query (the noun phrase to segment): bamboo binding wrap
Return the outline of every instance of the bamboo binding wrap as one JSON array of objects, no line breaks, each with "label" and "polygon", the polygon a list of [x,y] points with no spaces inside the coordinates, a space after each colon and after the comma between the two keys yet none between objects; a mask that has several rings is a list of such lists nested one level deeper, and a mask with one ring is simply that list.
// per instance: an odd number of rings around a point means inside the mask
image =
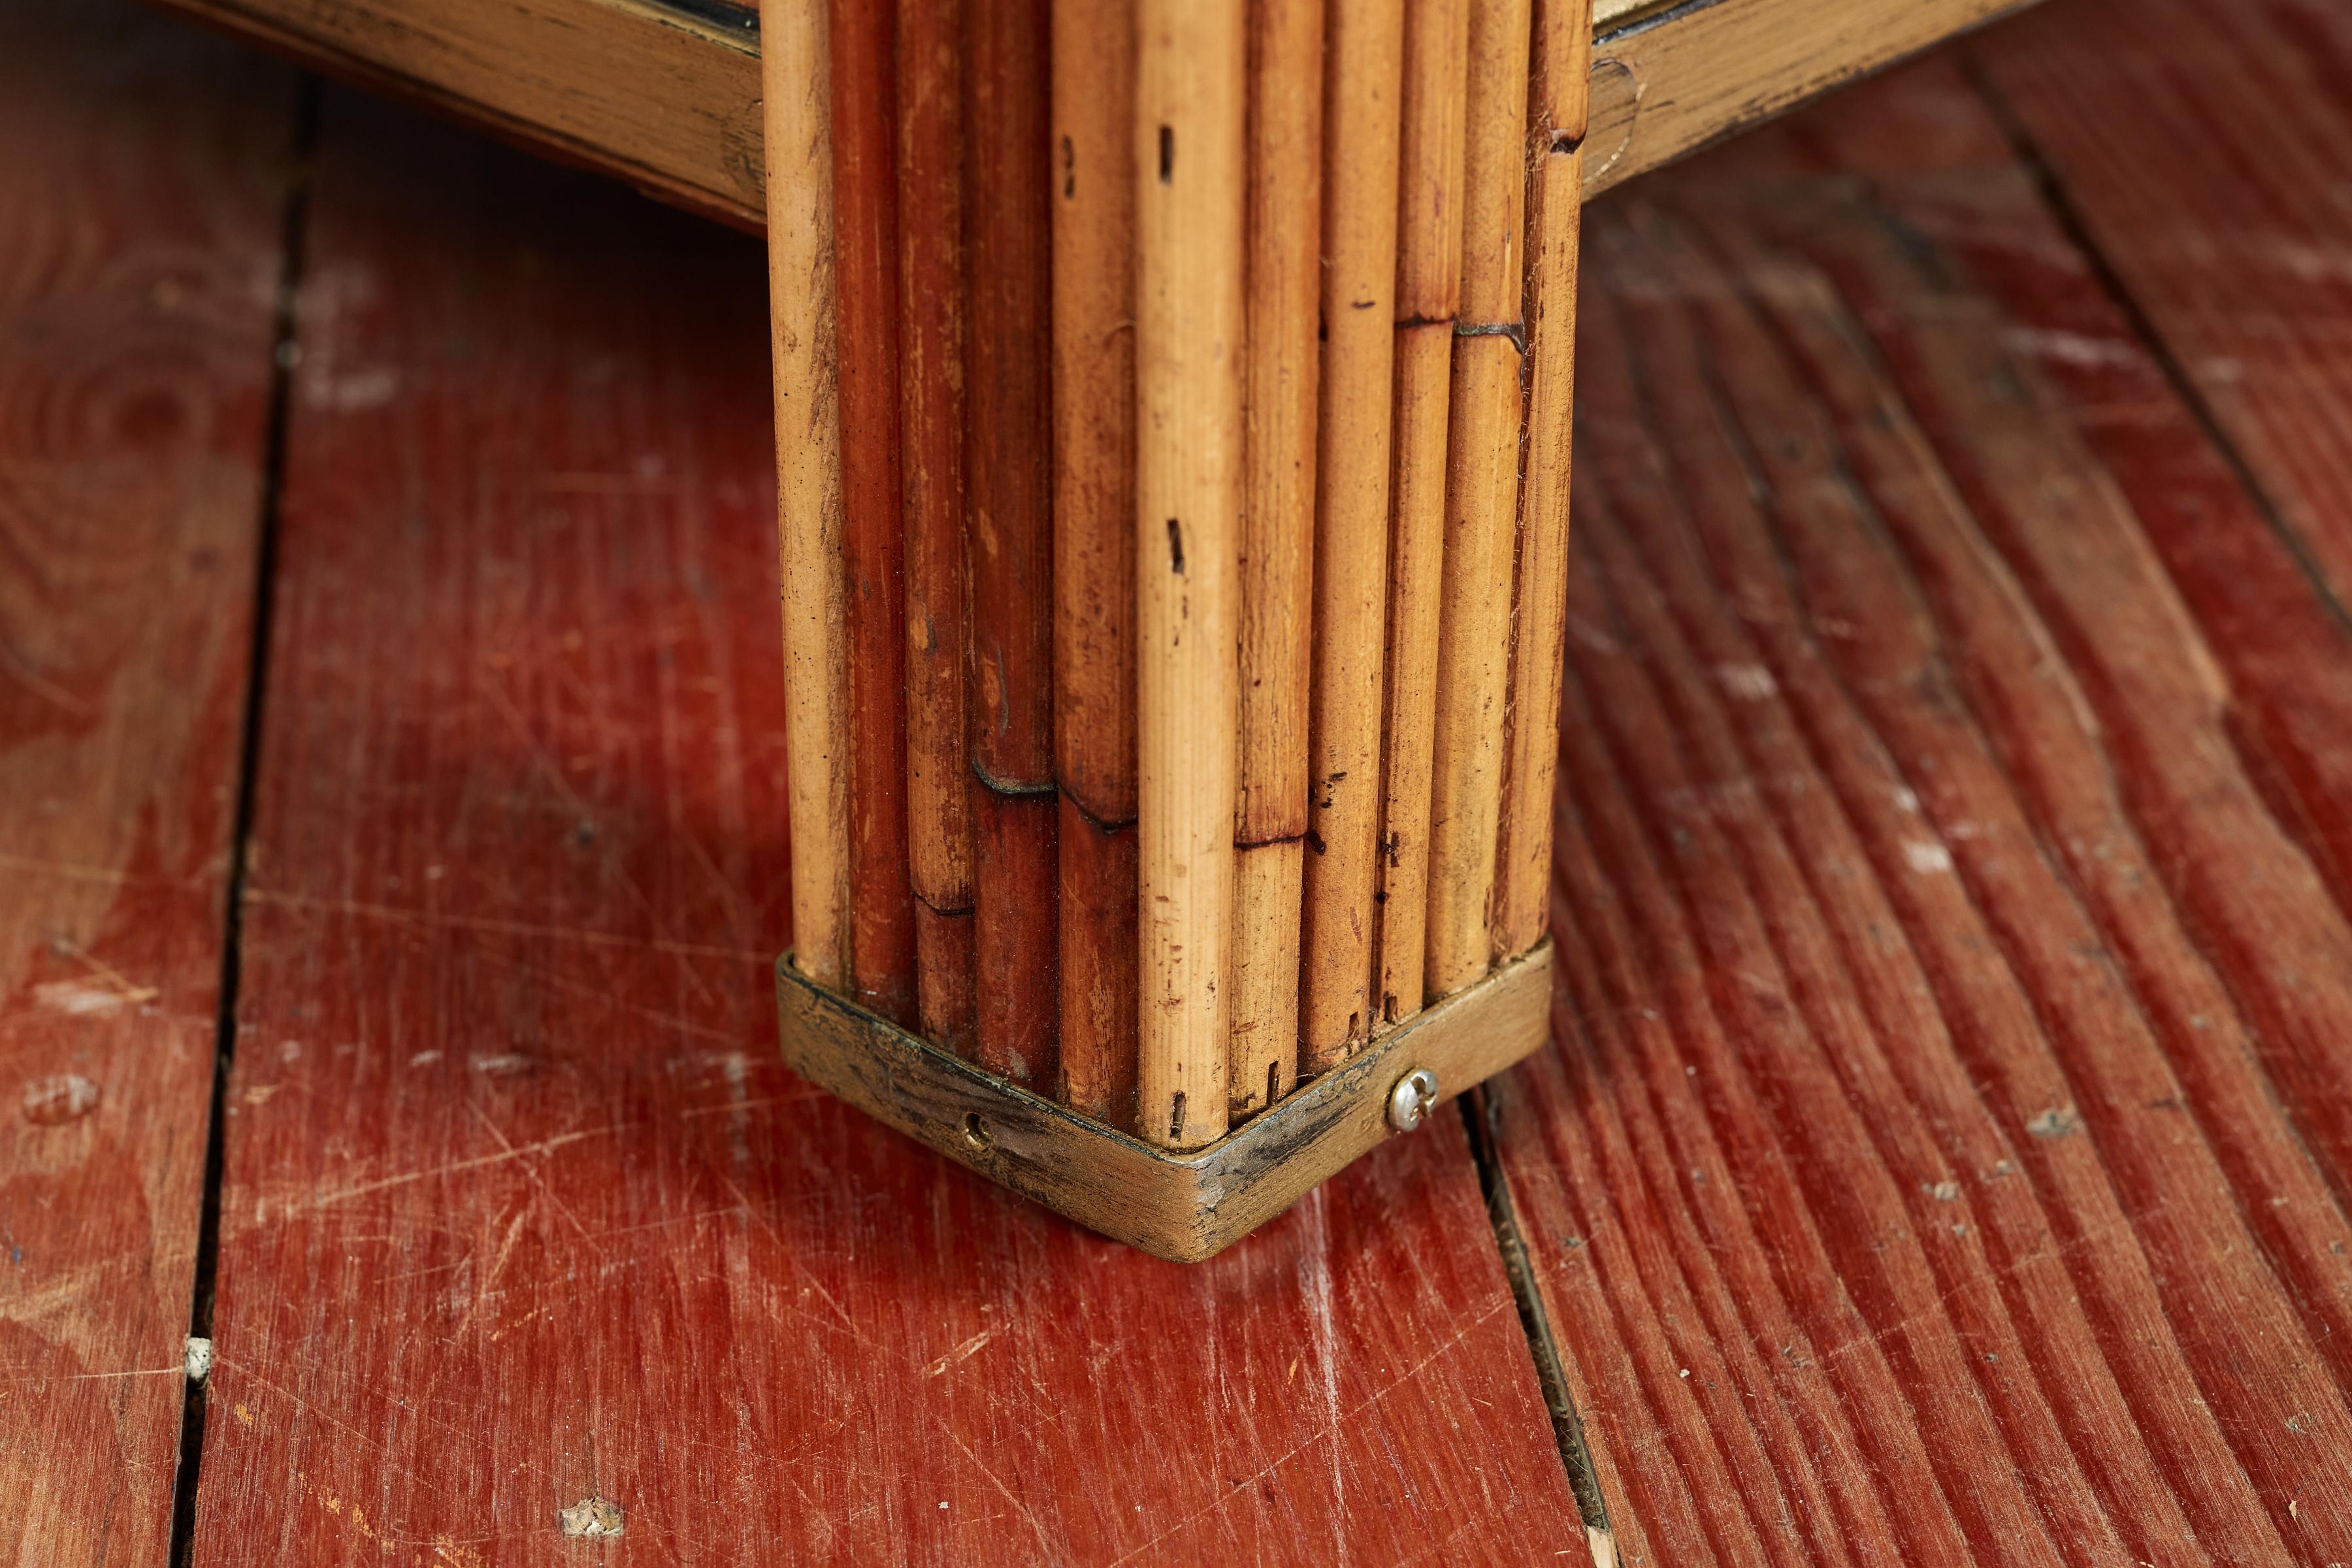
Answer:
[{"label": "bamboo binding wrap", "polygon": [[1538,948],[1545,935],[1566,574],[1577,243],[1591,0],[762,0],[794,944],[799,977],[998,1080],[1150,1148],[1204,1150]]}]

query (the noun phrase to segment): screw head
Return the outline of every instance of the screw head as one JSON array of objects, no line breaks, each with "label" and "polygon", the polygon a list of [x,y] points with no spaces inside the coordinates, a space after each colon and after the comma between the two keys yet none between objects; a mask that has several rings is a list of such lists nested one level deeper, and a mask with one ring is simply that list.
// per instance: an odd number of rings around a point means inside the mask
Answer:
[{"label": "screw head", "polygon": [[1416,1129],[1439,1102],[1441,1092],[1438,1076],[1429,1068],[1416,1068],[1401,1078],[1391,1089],[1387,1105],[1387,1121],[1398,1132],[1408,1132]]}]

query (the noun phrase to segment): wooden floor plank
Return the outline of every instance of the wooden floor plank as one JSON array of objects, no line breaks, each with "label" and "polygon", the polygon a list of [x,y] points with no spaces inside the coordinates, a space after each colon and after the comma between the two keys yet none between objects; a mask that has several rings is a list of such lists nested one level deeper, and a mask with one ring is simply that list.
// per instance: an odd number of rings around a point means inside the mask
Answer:
[{"label": "wooden floor plank", "polygon": [[2352,216],[2339,193],[2352,160],[2352,14],[2327,0],[2252,0],[2222,9],[2188,0],[2134,5],[2074,0],[2001,35],[1975,57],[2049,167],[2086,230],[2279,509],[2340,608],[2352,599],[2352,357],[2345,350],[2352,321]]},{"label": "wooden floor plank", "polygon": [[289,74],[122,5],[16,0],[0,7],[0,1559],[22,1564],[161,1563],[170,1533],[198,1231],[264,465],[279,223],[294,100]]},{"label": "wooden floor plank", "polygon": [[[1629,1561],[2334,1561],[2352,1554],[2346,1315],[2352,1306],[2342,1132],[2352,1041],[2352,931],[2251,731],[2305,690],[2341,703],[2352,645],[2106,294],[1969,84],[1942,62],[1870,87],[1595,208],[1589,217],[1574,580],[1560,797],[1559,1050],[1499,1092],[1500,1148]],[[2352,730],[2303,728],[2307,793],[2352,758]],[[2109,34],[2082,8],[2084,50]]]},{"label": "wooden floor plank", "polygon": [[1186,1270],[1101,1242],[952,1168],[791,1079],[777,1065],[769,962],[789,936],[761,267],[754,244],[373,105],[329,96],[308,250],[231,1114],[197,1561],[499,1563],[583,1562],[559,1511],[600,1497],[623,1511],[603,1562],[1255,1562],[1545,1559],[1584,1540],[1458,1121],[1387,1149],[1227,1256]]},{"label": "wooden floor plank", "polygon": [[[2219,432],[2288,549],[2244,547],[2263,531],[2231,477],[2199,461],[2201,444],[2178,451],[2142,440],[2118,473],[2148,477],[2133,494],[2151,536],[2233,682],[2236,738],[2343,907],[2352,910],[2352,754],[2340,742],[2352,729],[2352,690],[2339,650],[2352,618],[2352,218],[2341,194],[2352,151],[2352,16],[2338,5],[2273,0],[2215,13],[2169,2],[2131,11],[2075,0],[2056,27],[2024,24],[1992,37],[1974,57],[1997,100],[2046,165],[2059,195]],[[2131,405],[2146,367],[2095,352],[2052,353],[2050,374],[2079,383],[2083,400]],[[2131,420],[2103,420],[2102,441],[2135,442]]]}]

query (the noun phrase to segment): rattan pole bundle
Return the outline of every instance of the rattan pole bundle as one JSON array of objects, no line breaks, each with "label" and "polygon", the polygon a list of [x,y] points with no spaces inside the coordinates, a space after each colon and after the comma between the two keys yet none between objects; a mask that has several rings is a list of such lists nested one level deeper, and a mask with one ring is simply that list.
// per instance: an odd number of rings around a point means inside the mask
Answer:
[{"label": "rattan pole bundle", "polygon": [[[1205,1150],[1388,1047],[1441,998],[1476,991],[1544,938],[1565,587],[1577,248],[1591,0],[765,0],[763,24],[797,974],[982,1069],[970,1084],[1011,1084],[1160,1149]],[[960,1122],[973,1163],[1002,1158],[982,1114]]]}]

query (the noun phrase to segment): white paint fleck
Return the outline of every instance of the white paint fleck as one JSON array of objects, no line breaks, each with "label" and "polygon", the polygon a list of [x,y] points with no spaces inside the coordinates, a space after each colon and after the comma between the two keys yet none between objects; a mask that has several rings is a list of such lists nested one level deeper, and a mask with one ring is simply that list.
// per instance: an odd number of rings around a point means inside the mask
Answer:
[{"label": "white paint fleck", "polygon": [[491,1075],[510,1075],[528,1071],[532,1064],[530,1056],[518,1053],[476,1054],[469,1057],[468,1065],[472,1071]]},{"label": "white paint fleck", "polygon": [[2081,1131],[2083,1124],[2079,1115],[2071,1106],[2043,1110],[2027,1122],[2026,1131],[2036,1137],[2053,1138],[2067,1136]]},{"label": "white paint fleck", "polygon": [[1759,701],[1769,700],[1778,693],[1777,682],[1769,669],[1759,664],[1746,662],[1725,662],[1713,667],[1715,677],[1728,696],[1740,701]]},{"label": "white paint fleck", "polygon": [[1931,842],[1911,841],[1903,845],[1906,862],[1914,872],[1924,874],[1949,872],[1953,868],[1953,858],[1948,849],[1942,845]]},{"label": "white paint fleck", "polygon": [[303,401],[310,405],[341,413],[361,412],[385,406],[398,395],[401,381],[394,367],[376,364],[341,374],[321,374],[306,379]]},{"label": "white paint fleck", "polygon": [[213,1365],[215,1355],[213,1340],[205,1337],[190,1336],[185,1340],[184,1353],[184,1370],[186,1378],[192,1382],[203,1382],[207,1376]]},{"label": "white paint fleck", "polygon": [[2014,328],[2002,333],[2003,343],[2011,352],[2065,364],[2086,367],[2129,366],[2142,363],[2142,352],[2122,338],[2101,337],[2058,330]]},{"label": "white paint fleck", "polygon": [[1893,792],[1893,801],[1897,809],[1906,814],[1916,815],[1920,808],[1919,798],[1915,791],[1906,786],[1897,785]]},{"label": "white paint fleck", "polygon": [[36,985],[33,993],[36,1003],[47,1009],[76,1016],[110,1015],[132,1005],[153,999],[159,993],[156,988],[89,984],[77,981],[59,981]]},{"label": "white paint fleck", "polygon": [[417,1052],[411,1057],[409,1063],[410,1068],[421,1068],[440,1061],[445,1054],[439,1049],[436,1048]]}]

